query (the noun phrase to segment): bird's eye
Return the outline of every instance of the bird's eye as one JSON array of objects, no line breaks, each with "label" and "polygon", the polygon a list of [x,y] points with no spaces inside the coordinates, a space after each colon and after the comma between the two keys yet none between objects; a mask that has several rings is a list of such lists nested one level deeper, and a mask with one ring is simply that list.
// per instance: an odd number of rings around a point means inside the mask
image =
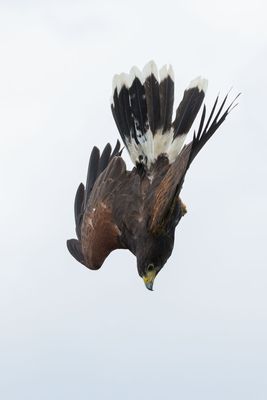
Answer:
[{"label": "bird's eye", "polygon": [[147,271],[153,271],[154,267],[154,265],[153,264],[149,264],[147,268]]}]

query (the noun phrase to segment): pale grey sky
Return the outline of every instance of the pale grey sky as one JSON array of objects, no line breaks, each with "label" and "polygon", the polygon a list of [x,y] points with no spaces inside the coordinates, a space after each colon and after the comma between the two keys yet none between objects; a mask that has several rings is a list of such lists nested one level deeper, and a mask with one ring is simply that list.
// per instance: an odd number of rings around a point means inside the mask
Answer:
[{"label": "pale grey sky", "polygon": [[[266,6],[264,1],[164,1],[158,4],[151,1],[0,1],[0,90],[1,116],[0,120],[1,238],[0,297],[1,320],[0,339],[0,395],[5,400],[87,399],[102,400],[170,399],[195,400],[265,400],[267,396],[267,316],[266,207],[267,201],[266,176],[267,172],[266,91],[267,49]],[[189,211],[177,229],[174,253],[156,281],[154,293],[147,291],[137,274],[134,256],[125,251],[114,252],[98,272],[88,271],[68,254],[64,241],[74,236],[73,202],[77,184],[85,180],[88,158],[93,144],[102,148],[108,141],[115,143],[118,133],[109,108],[112,74],[129,70],[133,64],[140,67],[153,58],[159,66],[171,62],[176,76],[176,105],[190,80],[201,74],[210,80],[206,103],[210,107],[219,91],[223,95],[231,86],[233,95],[241,91],[240,104],[197,158],[189,171],[182,194]]]}]

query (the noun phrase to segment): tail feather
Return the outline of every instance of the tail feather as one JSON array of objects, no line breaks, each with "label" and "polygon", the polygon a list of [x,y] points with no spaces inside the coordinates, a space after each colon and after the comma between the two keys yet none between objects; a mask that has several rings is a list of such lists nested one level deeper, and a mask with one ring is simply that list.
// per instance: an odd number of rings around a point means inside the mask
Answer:
[{"label": "tail feather", "polygon": [[183,135],[188,133],[196,117],[204,99],[205,94],[207,86],[207,80],[199,77],[194,80],[190,83],[188,88],[184,92],[184,96],[177,109],[175,119],[172,125],[174,133],[174,139],[178,136]]},{"label": "tail feather", "polygon": [[[119,102],[117,89],[116,86],[113,92],[113,95],[111,108],[113,116],[121,137],[124,143],[125,143],[125,139],[124,135],[128,135],[128,131],[124,133],[123,129],[123,125],[121,120],[119,108]],[[115,77],[114,76],[113,82],[115,81]]]},{"label": "tail feather", "polygon": [[145,143],[147,140],[146,134],[149,126],[145,90],[143,83],[141,72],[134,66],[127,77],[125,74],[116,75],[113,80],[113,95],[111,107],[113,115],[123,141],[128,150],[131,157],[134,163],[141,163],[145,161],[147,144]]},{"label": "tail feather", "polygon": [[130,75],[132,80],[132,83],[129,82],[128,90],[128,94],[130,99],[130,104],[131,112],[134,122],[134,130],[132,133],[137,145],[144,134],[145,134],[148,128],[147,104],[145,98],[145,89],[143,84],[139,77],[140,76],[140,72],[135,66],[131,71]]},{"label": "tail feather", "polygon": [[127,95],[125,86],[122,86],[119,92],[118,88],[115,89],[114,98],[115,107],[114,110],[115,115],[114,117],[121,134],[125,142],[125,137],[128,138],[130,137],[130,125],[129,123],[130,111],[128,93]]},{"label": "tail feather", "polygon": [[[161,71],[162,82],[159,82],[157,67],[152,60],[144,68],[142,74],[136,66],[132,68],[128,76],[125,74],[116,75],[113,80],[113,93],[111,105],[112,112],[119,131],[123,141],[127,148],[133,162],[137,165],[144,164],[148,167],[153,163],[161,152],[166,152],[168,146],[154,144],[154,136],[158,136],[158,133],[167,132],[171,125],[174,90],[174,86],[172,70],[165,68],[165,75]],[[157,141],[159,142],[159,136]]]},{"label": "tail feather", "polygon": [[160,127],[160,97],[159,90],[158,73],[156,64],[152,61],[146,65],[143,71],[145,93],[147,108],[148,120],[150,129],[153,134],[153,136]]},{"label": "tail feather", "polygon": [[175,119],[172,124],[172,117],[174,97],[174,80],[172,68],[163,67],[160,71],[159,78],[157,68],[154,62],[150,61],[144,68],[142,73],[134,66],[128,75],[124,74],[116,75],[113,81],[113,95],[111,108],[116,123],[123,141],[127,148],[133,162],[137,165],[142,164],[149,169],[151,166],[161,154],[168,156],[170,163],[174,162],[181,150],[187,133],[188,133],[203,101],[207,84],[205,79],[198,78],[191,83],[184,93],[184,96],[177,110]]},{"label": "tail feather", "polygon": [[170,131],[171,126],[172,122],[173,107],[174,99],[174,79],[171,65],[168,70],[166,65],[160,71],[160,83],[159,87],[160,101],[160,125],[163,134],[166,132]]},{"label": "tail feather", "polygon": [[124,84],[119,93],[119,104],[121,116],[123,120],[124,124],[124,132],[126,132],[127,141],[128,140],[130,140],[131,134],[131,132],[134,132],[134,120],[131,111],[129,95],[128,90]]}]

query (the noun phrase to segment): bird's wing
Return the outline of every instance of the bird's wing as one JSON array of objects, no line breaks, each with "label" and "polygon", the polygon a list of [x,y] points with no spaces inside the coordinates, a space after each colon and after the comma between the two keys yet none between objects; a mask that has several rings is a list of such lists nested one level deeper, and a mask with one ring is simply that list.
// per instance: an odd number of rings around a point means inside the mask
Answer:
[{"label": "bird's wing", "polygon": [[98,148],[94,147],[91,153],[89,162],[87,178],[85,187],[81,182],[78,188],[75,196],[74,209],[75,220],[77,239],[71,239],[67,241],[67,248],[73,257],[82,264],[87,265],[88,263],[83,251],[82,236],[82,226],[87,226],[82,224],[85,219],[85,217],[89,212],[91,206],[97,210],[96,216],[103,215],[105,214],[100,212],[101,208],[96,207],[95,204],[98,206],[98,200],[100,201],[105,193],[105,187],[107,190],[110,186],[105,183],[101,184],[105,175],[107,177],[106,170],[110,170],[112,160],[116,157],[120,156],[121,153],[119,140],[116,145],[113,152],[109,143],[106,146],[101,155]]},{"label": "bird's wing", "polygon": [[87,267],[91,269],[99,269],[111,251],[121,248],[128,248],[124,241],[124,236],[125,230],[129,225],[133,230],[136,223],[139,208],[138,187],[140,183],[139,175],[126,171],[126,166],[123,160],[120,156],[115,156],[109,163],[107,167],[99,176],[95,183],[88,200],[83,218],[81,229],[81,250]]},{"label": "bird's wing", "polygon": [[124,161],[119,157],[115,157],[109,164],[104,172],[100,174],[94,185],[87,202],[81,228],[81,234],[82,252],[84,256],[86,265],[91,269],[99,269],[105,259],[112,250],[122,247],[119,238],[121,234],[112,213],[114,198],[117,188],[121,183],[124,178],[126,170]]},{"label": "bird's wing", "polygon": [[178,157],[175,162],[170,165],[165,175],[161,180],[158,185],[156,179],[155,180],[154,186],[148,199],[148,202],[150,210],[150,217],[148,225],[148,230],[155,234],[160,232],[167,219],[167,217],[172,206],[177,190],[178,185],[182,182],[187,169],[188,164],[190,157],[191,145],[186,145],[183,149]]},{"label": "bird's wing", "polygon": [[85,260],[82,252],[81,243],[79,240],[75,239],[71,239],[67,240],[67,247],[72,256],[78,261],[84,265],[85,265]]},{"label": "bird's wing", "polygon": [[234,108],[233,104],[238,96],[234,100],[225,110],[224,107],[228,96],[226,96],[219,108],[214,118],[215,111],[218,101],[218,96],[208,118],[205,124],[206,111],[206,107],[204,106],[197,134],[194,133],[194,136],[192,141],[182,149],[176,160],[170,166],[167,172],[159,184],[155,189],[151,203],[151,213],[149,225],[149,230],[152,232],[157,232],[159,228],[166,220],[174,200],[176,196],[178,196],[182,187],[185,175],[191,163],[200,150],[211,137],[223,122],[229,113]]}]

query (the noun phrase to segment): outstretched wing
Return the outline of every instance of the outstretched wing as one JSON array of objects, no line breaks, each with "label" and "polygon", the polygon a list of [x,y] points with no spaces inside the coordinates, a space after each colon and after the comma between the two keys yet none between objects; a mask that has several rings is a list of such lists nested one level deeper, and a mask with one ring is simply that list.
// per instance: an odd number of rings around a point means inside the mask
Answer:
[{"label": "outstretched wing", "polygon": [[86,266],[91,269],[99,269],[110,252],[116,249],[125,247],[120,239],[122,233],[118,225],[114,211],[114,208],[118,206],[116,203],[116,198],[119,190],[127,179],[126,167],[124,162],[121,157],[114,157],[108,165],[106,169],[98,178],[95,183],[89,198],[87,202],[81,227],[81,243],[82,253],[84,257]]},{"label": "outstretched wing", "polygon": [[67,244],[72,255],[80,262],[91,269],[99,269],[110,252],[116,249],[123,248],[127,248],[134,253],[135,249],[135,240],[138,239],[138,230],[140,227],[142,196],[141,192],[140,177],[135,168],[132,172],[126,171],[126,166],[123,160],[120,156],[114,156],[109,162],[107,166],[95,181],[86,203],[80,228],[80,240],[71,239]]},{"label": "outstretched wing", "polygon": [[230,105],[223,111],[228,95],[224,99],[214,118],[213,119],[218,101],[218,96],[205,125],[206,107],[204,106],[198,131],[194,136],[192,141],[184,147],[178,157],[173,164],[171,164],[166,174],[156,189],[152,201],[152,211],[149,226],[149,230],[153,232],[157,232],[159,226],[163,224],[166,219],[176,196],[178,196],[182,187],[185,175],[191,163],[201,149],[223,122],[231,110],[235,107],[234,103],[239,94]]},{"label": "outstretched wing", "polygon": [[98,178],[103,174],[110,164],[113,159],[121,154],[120,145],[118,140],[117,143],[113,151],[113,153],[109,142],[105,147],[101,155],[98,148],[94,147],[91,153],[89,162],[87,178],[85,188],[82,182],[79,186],[76,193],[74,205],[74,210],[77,239],[71,239],[67,241],[67,247],[69,251],[76,260],[85,265],[87,264],[86,259],[83,252],[82,239],[82,226],[84,219],[85,212],[88,208],[89,200],[91,197],[91,193],[95,193],[95,185]]}]

